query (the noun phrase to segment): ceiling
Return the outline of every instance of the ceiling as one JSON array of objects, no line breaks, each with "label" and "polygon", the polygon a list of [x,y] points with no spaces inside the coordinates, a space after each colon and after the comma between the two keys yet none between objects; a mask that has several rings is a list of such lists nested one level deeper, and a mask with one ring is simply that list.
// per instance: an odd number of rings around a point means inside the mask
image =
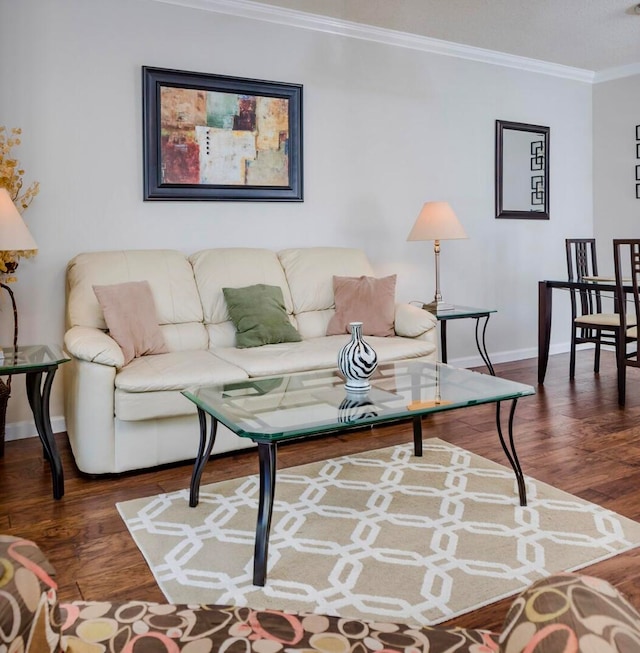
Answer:
[{"label": "ceiling", "polygon": [[632,0],[260,0],[261,3],[356,23],[408,33],[595,72],[640,64],[640,13],[636,14],[634,10],[637,3]]}]

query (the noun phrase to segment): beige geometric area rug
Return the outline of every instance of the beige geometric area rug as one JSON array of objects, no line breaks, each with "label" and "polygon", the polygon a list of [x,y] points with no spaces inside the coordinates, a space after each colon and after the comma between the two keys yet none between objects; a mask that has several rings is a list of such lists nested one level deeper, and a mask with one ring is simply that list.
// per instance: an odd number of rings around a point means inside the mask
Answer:
[{"label": "beige geometric area rug", "polygon": [[[268,576],[265,588],[252,585],[253,552],[259,490],[258,475],[202,486],[197,508],[188,507],[188,489],[116,504],[166,598],[173,603],[214,603],[321,613],[347,617],[391,620],[430,626],[516,593],[535,580],[555,572],[575,570],[640,545],[640,524],[528,477],[526,481],[528,507],[520,507],[513,471],[441,440],[425,439],[423,458],[414,457],[412,443],[342,457],[278,471],[268,559]],[[224,459],[208,463],[223,466]]]}]

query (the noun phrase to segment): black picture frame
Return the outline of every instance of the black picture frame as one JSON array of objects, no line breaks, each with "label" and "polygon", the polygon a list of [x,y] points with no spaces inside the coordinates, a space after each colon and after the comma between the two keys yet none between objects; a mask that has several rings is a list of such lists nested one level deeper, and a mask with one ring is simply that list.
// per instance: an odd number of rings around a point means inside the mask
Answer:
[{"label": "black picture frame", "polygon": [[640,141],[640,125],[636,125],[636,129],[635,127],[636,133],[636,140],[639,141]]},{"label": "black picture frame", "polygon": [[640,165],[636,165],[635,169],[636,171],[635,175],[635,179],[638,181],[640,181]]},{"label": "black picture frame", "polygon": [[143,158],[144,200],[205,201],[303,201],[303,156],[302,85],[142,66]]},{"label": "black picture frame", "polygon": [[637,143],[636,146],[636,158],[640,159],[640,143]]},{"label": "black picture frame", "polygon": [[640,199],[640,183],[636,184],[636,198],[639,199]]}]

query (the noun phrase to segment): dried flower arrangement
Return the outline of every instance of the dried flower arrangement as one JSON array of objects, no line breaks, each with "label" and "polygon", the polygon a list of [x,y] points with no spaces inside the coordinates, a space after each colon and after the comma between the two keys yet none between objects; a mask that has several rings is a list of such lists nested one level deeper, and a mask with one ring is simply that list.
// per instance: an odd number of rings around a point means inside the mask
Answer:
[{"label": "dried flower arrangement", "polygon": [[[23,182],[24,169],[20,168],[19,161],[12,154],[12,149],[21,143],[20,135],[23,131],[19,128],[12,128],[8,130],[5,126],[0,126],[0,187],[6,188],[19,212],[23,214],[39,191],[39,182],[34,182],[24,189]],[[22,257],[28,258],[34,255],[37,250],[22,250],[18,251],[0,251],[0,274],[5,282],[15,281],[14,277],[4,275],[10,274],[16,269],[18,260]]]}]

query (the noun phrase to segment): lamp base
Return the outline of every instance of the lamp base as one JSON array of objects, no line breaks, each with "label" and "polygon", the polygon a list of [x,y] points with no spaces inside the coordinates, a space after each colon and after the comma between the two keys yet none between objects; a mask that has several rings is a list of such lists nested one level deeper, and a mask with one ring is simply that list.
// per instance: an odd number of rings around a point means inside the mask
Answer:
[{"label": "lamp base", "polygon": [[435,300],[427,304],[423,304],[422,308],[432,313],[436,313],[442,311],[453,310],[456,306],[440,301],[435,301]]}]

